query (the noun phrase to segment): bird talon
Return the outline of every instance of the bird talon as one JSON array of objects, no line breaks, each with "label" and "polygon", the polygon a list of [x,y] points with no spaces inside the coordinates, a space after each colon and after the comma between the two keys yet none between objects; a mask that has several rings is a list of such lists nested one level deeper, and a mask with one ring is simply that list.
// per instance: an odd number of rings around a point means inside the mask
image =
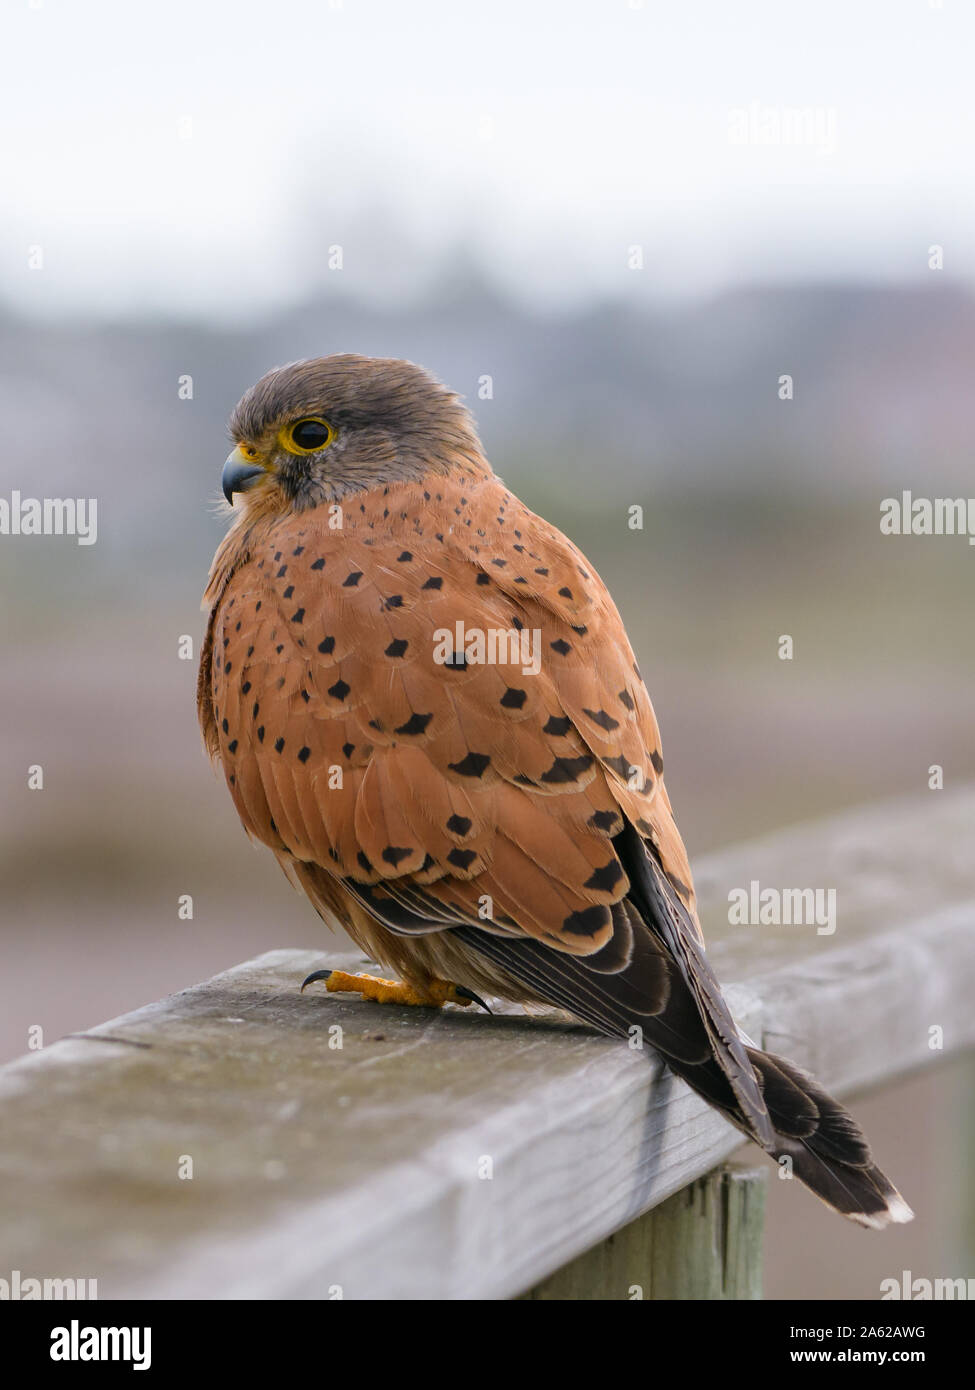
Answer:
[{"label": "bird talon", "polygon": [[310,973],[303,982],[300,989],[302,993],[309,984],[323,980],[327,980],[333,973],[330,969],[323,969]]},{"label": "bird talon", "polygon": [[470,1003],[475,1003],[480,1006],[483,1010],[489,1014],[493,1014],[493,1012],[487,1003],[473,991],[464,986],[456,985],[453,986],[454,996],[454,1001],[460,1005],[465,1007]]},{"label": "bird talon", "polygon": [[490,1013],[491,1011],[483,1000],[472,991],[443,980],[433,979],[422,992],[406,982],[389,980],[367,974],[352,974],[339,970],[323,969],[312,973],[302,983],[301,992],[311,983],[325,981],[327,992],[345,992],[358,993],[362,998],[377,1002],[430,1007],[441,1007],[448,1001],[464,1008],[475,1002]]}]

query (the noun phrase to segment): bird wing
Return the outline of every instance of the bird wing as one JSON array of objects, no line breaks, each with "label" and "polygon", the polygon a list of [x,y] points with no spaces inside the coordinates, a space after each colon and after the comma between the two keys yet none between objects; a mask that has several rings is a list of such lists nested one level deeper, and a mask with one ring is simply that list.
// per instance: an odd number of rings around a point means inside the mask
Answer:
[{"label": "bird wing", "polygon": [[246,829],[285,858],[323,868],[389,929],[400,933],[461,930],[476,949],[506,954],[505,967],[540,993],[608,1031],[625,1033],[636,1023],[664,1053],[691,1063],[717,1057],[721,1095],[729,1085],[757,1132],[768,1124],[755,1076],[704,956],[688,861],[665,790],[658,724],[619,615],[603,583],[576,547],[489,475],[390,485],[353,497],[338,522],[326,507],[265,520],[229,541],[210,581],[211,615],[200,689],[201,719]]}]

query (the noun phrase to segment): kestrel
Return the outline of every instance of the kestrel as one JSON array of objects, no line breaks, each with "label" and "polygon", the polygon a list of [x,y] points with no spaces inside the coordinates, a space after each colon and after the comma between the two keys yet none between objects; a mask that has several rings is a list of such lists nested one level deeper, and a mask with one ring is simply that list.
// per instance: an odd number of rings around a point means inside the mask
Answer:
[{"label": "kestrel", "polygon": [[530,512],[492,471],[460,397],[411,362],[339,354],[273,369],[244,395],[229,421],[235,447],[223,469],[223,489],[237,514],[214,559],[204,600],[210,615],[199,675],[198,706],[206,747],[221,766],[245,830],[268,847],[326,921],[340,924],[368,957],[401,976],[395,981],[322,970],[310,978],[378,1000],[421,1005],[480,1002],[477,991],[521,1003],[554,1005],[608,1035],[629,1039],[635,1030],[701,1096],[840,1213],[873,1228],[910,1219],[912,1211],[873,1161],[865,1137],[847,1111],[791,1062],[754,1048],[736,1027],[705,955],[688,861],[665,788],[658,725],[619,613],[591,564],[559,530]]}]

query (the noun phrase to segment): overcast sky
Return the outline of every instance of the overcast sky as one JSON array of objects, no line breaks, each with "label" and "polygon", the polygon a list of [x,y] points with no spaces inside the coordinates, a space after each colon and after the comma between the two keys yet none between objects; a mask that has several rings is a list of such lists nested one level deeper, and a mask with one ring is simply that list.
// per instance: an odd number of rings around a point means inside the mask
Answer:
[{"label": "overcast sky", "polygon": [[[975,279],[975,97],[975,5],[966,0],[643,0],[142,0],[7,0],[2,11],[3,45],[0,297],[32,312],[177,313],[234,318],[292,303],[316,283],[379,297],[410,295],[437,275],[453,252],[479,260],[505,289],[547,305],[585,301],[609,293],[668,298],[705,295],[742,279],[839,278],[925,280],[929,244],[945,246],[945,278]],[[342,271],[327,269],[329,246],[342,246]],[[643,247],[643,271],[627,268],[632,246]],[[43,269],[28,268],[32,247],[41,247]]]}]

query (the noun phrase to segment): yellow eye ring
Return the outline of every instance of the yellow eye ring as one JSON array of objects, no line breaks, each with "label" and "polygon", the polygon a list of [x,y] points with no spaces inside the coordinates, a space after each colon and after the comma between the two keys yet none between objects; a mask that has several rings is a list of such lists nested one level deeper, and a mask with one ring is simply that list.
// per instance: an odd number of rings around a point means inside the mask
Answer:
[{"label": "yellow eye ring", "polygon": [[280,444],[289,452],[296,455],[307,455],[316,453],[329,446],[334,440],[335,430],[329,422],[320,417],[304,417],[283,427],[278,436]]}]

